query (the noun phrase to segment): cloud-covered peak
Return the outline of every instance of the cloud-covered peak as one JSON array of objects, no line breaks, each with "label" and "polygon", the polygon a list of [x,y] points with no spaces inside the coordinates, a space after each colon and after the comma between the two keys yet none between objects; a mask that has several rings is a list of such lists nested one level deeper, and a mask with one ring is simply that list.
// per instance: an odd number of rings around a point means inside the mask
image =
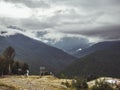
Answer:
[{"label": "cloud-covered peak", "polygon": [[0,27],[0,36],[8,37],[9,36],[17,34],[18,33],[22,33],[20,31],[11,29],[9,27],[9,29],[5,27]]}]

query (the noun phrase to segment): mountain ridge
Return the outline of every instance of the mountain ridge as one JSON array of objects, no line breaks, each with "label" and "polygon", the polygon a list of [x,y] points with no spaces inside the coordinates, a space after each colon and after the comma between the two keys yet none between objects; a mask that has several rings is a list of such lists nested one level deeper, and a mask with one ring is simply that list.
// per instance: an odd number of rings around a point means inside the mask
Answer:
[{"label": "mountain ridge", "polygon": [[109,48],[97,51],[94,52],[83,57],[78,59],[78,60],[75,61],[71,64],[64,70],[60,73],[66,74],[64,75],[70,77],[79,76],[85,76],[87,77],[92,75],[93,76],[101,76],[114,77],[118,77],[119,79],[120,75],[119,77],[120,73],[120,41],[118,41],[118,44],[113,44],[113,46],[109,47]]},{"label": "mountain ridge", "polygon": [[115,40],[117,41],[107,41],[99,42],[95,44],[94,44],[91,46],[87,48],[77,52],[72,55],[79,58],[82,57],[83,57],[87,55],[96,51],[103,50],[109,48],[113,45],[115,45],[120,44],[120,40]]},{"label": "mountain ridge", "polygon": [[6,47],[11,46],[16,50],[16,57],[14,57],[18,60],[21,60],[28,63],[30,67],[31,71],[31,74],[39,74],[39,68],[40,66],[44,66],[48,69],[47,70],[51,71],[55,73],[58,72],[64,68],[69,64],[75,59],[76,59],[76,58],[70,55],[69,55],[63,51],[59,49],[53,47],[45,44],[45,43],[42,42],[31,38],[21,34],[18,33],[14,35],[10,35],[9,37],[0,36],[0,50],[1,54],[2,52]]}]

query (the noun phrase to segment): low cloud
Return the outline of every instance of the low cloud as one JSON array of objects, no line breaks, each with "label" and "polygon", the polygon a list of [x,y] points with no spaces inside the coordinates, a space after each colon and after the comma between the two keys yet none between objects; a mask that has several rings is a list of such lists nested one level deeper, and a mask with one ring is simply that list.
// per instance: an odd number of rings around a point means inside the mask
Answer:
[{"label": "low cloud", "polygon": [[120,38],[120,25],[110,25],[112,26],[107,26],[94,28],[90,29],[83,30],[69,31],[71,32],[67,31],[69,32],[65,31],[63,32],[65,33],[78,34],[88,37],[92,37],[96,38],[94,37],[101,38],[103,40],[119,40]]},{"label": "low cloud", "polygon": [[[46,0],[47,1],[39,0],[1,0],[0,3],[2,2],[4,4],[4,8],[0,8],[0,25],[3,26],[10,26],[12,25],[24,29],[27,35],[28,32],[35,35],[32,36],[35,36],[40,39],[46,41],[46,42],[50,40],[51,41],[61,40],[63,37],[67,37],[67,35],[76,36],[78,37],[76,38],[81,38],[83,37],[89,40],[90,39],[94,41],[95,42],[101,40],[116,40],[120,39],[120,12],[120,1],[116,0],[73,0]],[[39,31],[46,32],[48,33],[44,33],[41,37],[35,33]],[[21,11],[25,11],[23,12],[21,14]],[[6,8],[6,11],[3,9]],[[9,4],[10,8],[8,6]],[[17,11],[18,13],[15,12]]]}]

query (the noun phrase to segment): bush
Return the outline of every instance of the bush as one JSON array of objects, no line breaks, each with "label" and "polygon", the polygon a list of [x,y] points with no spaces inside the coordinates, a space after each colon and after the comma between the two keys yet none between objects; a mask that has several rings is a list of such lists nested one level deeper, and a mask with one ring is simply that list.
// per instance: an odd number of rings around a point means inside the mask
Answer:
[{"label": "bush", "polygon": [[115,90],[106,82],[104,81],[106,80],[99,80],[101,81],[96,80],[95,85],[90,89],[93,90]]},{"label": "bush", "polygon": [[77,78],[74,80],[73,79],[71,86],[77,90],[87,90],[88,89],[88,85],[85,79]]},{"label": "bush", "polygon": [[68,88],[72,87],[71,86],[68,82],[68,81],[60,83],[64,85]]}]

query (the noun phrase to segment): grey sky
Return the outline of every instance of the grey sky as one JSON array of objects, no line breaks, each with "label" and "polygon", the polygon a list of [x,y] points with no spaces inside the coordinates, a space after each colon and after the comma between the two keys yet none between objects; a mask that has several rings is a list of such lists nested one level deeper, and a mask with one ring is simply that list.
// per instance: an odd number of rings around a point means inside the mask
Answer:
[{"label": "grey sky", "polygon": [[0,0],[0,25],[3,26],[15,25],[17,27],[25,29],[27,33],[29,32],[33,34],[36,34],[36,32],[43,31],[47,31],[47,33],[41,37],[37,38],[46,39],[50,40],[48,39],[60,40],[60,38],[69,37],[79,37],[77,38],[84,37],[89,39],[93,38],[93,42],[95,40],[103,39],[101,40],[111,40],[120,39],[120,0]]},{"label": "grey sky", "polygon": [[4,1],[14,3],[18,3],[19,4],[20,3],[25,5],[30,8],[42,8],[40,7],[45,8],[49,8],[51,6],[46,2],[43,1],[45,0],[2,0]]}]

